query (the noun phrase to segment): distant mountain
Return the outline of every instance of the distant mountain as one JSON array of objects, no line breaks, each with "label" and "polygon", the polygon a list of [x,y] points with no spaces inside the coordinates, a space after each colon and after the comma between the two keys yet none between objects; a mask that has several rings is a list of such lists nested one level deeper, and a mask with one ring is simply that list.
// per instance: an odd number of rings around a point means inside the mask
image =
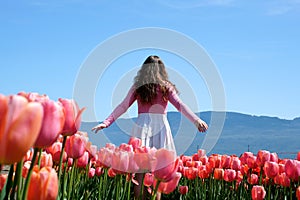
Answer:
[{"label": "distant mountain", "polygon": [[[233,155],[231,154],[239,155],[248,150],[255,153],[262,148],[271,152],[276,152],[280,158],[295,158],[297,152],[300,151],[300,118],[296,118],[293,120],[280,119],[276,117],[260,116],[255,116],[232,112],[218,113],[220,114],[226,114],[225,122],[219,138],[216,138],[216,144],[209,153],[210,154],[215,153]],[[215,133],[208,132],[207,135],[197,132],[193,124],[186,119],[180,112],[169,112],[167,116],[169,121],[177,150],[179,154],[191,155],[201,148],[207,136]],[[118,145],[122,143],[126,143],[130,137],[130,131],[135,118],[130,119],[119,119],[108,128],[101,131],[96,134],[91,132],[91,128],[97,124],[96,122],[82,122],[81,126],[81,130],[89,133],[89,137],[93,144],[97,145],[99,148],[103,146],[108,142]],[[218,112],[202,112],[196,114],[199,116],[209,124],[210,124],[211,116]]]}]

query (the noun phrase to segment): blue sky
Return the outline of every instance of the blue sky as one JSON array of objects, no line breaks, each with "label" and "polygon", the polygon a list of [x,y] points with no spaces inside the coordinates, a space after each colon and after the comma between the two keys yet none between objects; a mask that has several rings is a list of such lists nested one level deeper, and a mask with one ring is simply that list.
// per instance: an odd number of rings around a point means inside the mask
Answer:
[{"label": "blue sky", "polygon": [[[120,1],[86,1],[78,0],[74,1],[56,0],[51,1],[33,0],[27,1],[11,1],[1,2],[0,11],[1,30],[0,35],[0,56],[1,60],[0,77],[0,93],[7,95],[16,93],[20,91],[37,92],[48,95],[55,100],[59,98],[72,98],[76,79],[82,65],[94,49],[109,38],[124,32],[138,28],[149,27],[156,27],[170,29],[188,36],[204,48],[215,64],[223,82],[226,98],[226,110],[255,115],[277,116],[281,118],[290,119],[300,116],[300,67],[300,53],[299,49],[300,39],[300,0],[254,0],[250,1],[242,0],[198,0],[184,1],[177,0],[153,1],[143,1],[133,0],[124,2]],[[193,67],[183,59],[169,52],[162,51],[157,49],[146,49],[122,55],[111,64],[97,85],[95,99],[95,104],[97,119],[102,120],[110,113],[115,104],[121,100],[123,93],[116,98],[114,92],[122,80],[127,77],[129,87],[135,71],[149,54],[157,54],[163,59],[170,70],[176,71],[170,78],[177,86],[181,93],[181,98],[190,105],[190,96],[184,87],[189,87],[195,96],[198,107],[191,105],[195,112],[211,110],[212,106],[210,94],[201,76],[193,72]],[[133,116],[137,109],[134,107],[130,111]]]}]

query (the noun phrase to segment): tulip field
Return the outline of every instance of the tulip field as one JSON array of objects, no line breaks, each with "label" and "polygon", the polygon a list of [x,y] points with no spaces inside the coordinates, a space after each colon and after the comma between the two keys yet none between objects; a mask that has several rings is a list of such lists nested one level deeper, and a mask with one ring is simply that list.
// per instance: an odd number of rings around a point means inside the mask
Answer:
[{"label": "tulip field", "polygon": [[[177,155],[173,152],[166,149],[158,149],[142,146],[141,140],[134,137],[118,146],[108,143],[105,147],[99,148],[90,142],[87,133],[80,131],[81,115],[85,108],[80,109],[74,100],[66,99],[52,100],[46,95],[21,92],[15,95],[0,95],[0,199],[29,199],[47,200],[62,199],[91,199],[106,200],[155,199],[159,196],[163,199],[173,200],[182,199],[235,200],[233,199],[252,200],[272,199],[277,200],[289,200],[300,199],[300,151],[295,159],[279,158],[276,153],[263,150],[256,152],[244,152],[241,156],[220,154],[206,154],[205,150],[200,149],[192,155]],[[9,168],[8,172],[4,171],[4,167]],[[135,190],[139,191],[137,196]]]}]

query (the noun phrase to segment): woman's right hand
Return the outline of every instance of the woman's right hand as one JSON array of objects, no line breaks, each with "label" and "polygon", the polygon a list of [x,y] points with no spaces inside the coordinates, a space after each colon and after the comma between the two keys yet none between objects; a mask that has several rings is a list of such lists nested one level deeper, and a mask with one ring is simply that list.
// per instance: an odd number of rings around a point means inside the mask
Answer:
[{"label": "woman's right hand", "polygon": [[104,129],[102,128],[107,128],[107,125],[103,123],[101,123],[99,124],[91,129],[93,130],[91,131],[95,131],[96,134],[98,131]]}]

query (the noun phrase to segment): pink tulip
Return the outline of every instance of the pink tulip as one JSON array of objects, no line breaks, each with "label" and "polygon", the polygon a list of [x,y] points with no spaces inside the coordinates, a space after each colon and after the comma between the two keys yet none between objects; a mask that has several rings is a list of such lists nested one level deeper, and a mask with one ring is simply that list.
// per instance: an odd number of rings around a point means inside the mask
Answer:
[{"label": "pink tulip", "polygon": [[154,180],[154,175],[151,173],[146,173],[144,177],[144,186],[149,187],[153,184]]},{"label": "pink tulip", "polygon": [[43,115],[43,109],[41,104],[36,102],[30,102],[25,98],[19,95],[5,96],[0,94],[0,164],[11,164],[20,161],[25,155],[28,150],[32,147],[38,136],[41,127]]},{"label": "pink tulip", "polygon": [[139,172],[143,173],[146,172],[152,172],[154,169],[156,165],[157,160],[155,156],[156,150],[155,148],[140,147],[135,150],[134,159],[139,169]]},{"label": "pink tulip", "polygon": [[49,99],[49,98],[46,94],[42,94],[42,95],[38,93],[33,92],[27,93],[23,91],[21,92],[20,92],[17,94],[24,97],[30,102],[41,102],[48,101]]},{"label": "pink tulip", "polygon": [[179,160],[180,159],[176,159],[175,154],[173,151],[171,151],[162,148],[156,151],[155,156],[157,160],[156,166],[154,172],[154,174],[155,178],[163,182],[167,182],[171,180],[176,174],[178,168]]},{"label": "pink tulip", "polygon": [[108,171],[108,175],[110,178],[114,178],[116,176],[116,172],[111,168],[109,168]]},{"label": "pink tulip", "polygon": [[63,110],[63,107],[59,104],[58,103],[51,100],[45,100],[41,102],[44,112],[42,126],[37,139],[35,142],[34,147],[41,148],[45,148],[52,145],[57,139],[64,125],[65,118]]},{"label": "pink tulip", "polygon": [[231,182],[235,180],[236,176],[236,171],[232,169],[225,169],[224,174],[224,180],[228,182]]},{"label": "pink tulip", "polygon": [[263,200],[265,198],[266,192],[263,186],[260,186],[257,185],[253,186],[251,193],[252,195],[252,200]]},{"label": "pink tulip", "polygon": [[[158,187],[158,192],[164,193],[165,194],[169,194],[175,190],[178,184],[181,177],[181,173],[176,172],[172,179],[167,182],[160,182],[159,186]],[[157,182],[155,179],[154,183],[154,187],[156,186]]]},{"label": "pink tulip", "polygon": [[[62,149],[62,143],[60,142],[57,142],[53,143],[50,147],[46,148],[46,152],[51,154],[52,156],[52,158],[54,163],[59,163],[61,151]],[[63,162],[66,162],[67,160],[67,154],[64,150],[63,157]]]},{"label": "pink tulip", "polygon": [[183,155],[180,157],[184,166],[187,166],[187,162],[192,162],[192,160],[193,160],[191,156],[187,156]]},{"label": "pink tulip", "polygon": [[95,158],[96,158],[97,154],[97,146],[96,145],[92,145],[92,143],[91,142],[87,142],[86,146],[86,150],[90,153],[89,154],[90,159]]},{"label": "pink tulip", "polygon": [[65,150],[69,158],[70,157],[74,159],[77,159],[83,155],[86,149],[87,142],[85,138],[79,134],[78,135],[77,133],[73,135],[68,137],[66,141]]},{"label": "pink tulip", "polygon": [[244,165],[248,163],[247,159],[254,156],[252,152],[244,152],[240,158],[242,166],[243,165]]},{"label": "pink tulip", "polygon": [[129,140],[128,144],[131,145],[132,145],[132,146],[134,150],[138,148],[139,147],[141,147],[142,143],[141,139],[135,137],[131,137]]},{"label": "pink tulip", "polygon": [[41,157],[40,166],[41,168],[46,167],[52,167],[53,165],[52,155],[45,152],[42,152]]},{"label": "pink tulip", "polygon": [[181,195],[186,195],[188,192],[188,186],[179,186],[179,191]]},{"label": "pink tulip", "polygon": [[110,149],[106,147],[101,148],[97,153],[98,157],[98,160],[96,162],[97,166],[105,167],[106,168],[111,166],[112,158],[112,157],[114,150]]},{"label": "pink tulip", "polygon": [[88,173],[88,177],[91,178],[95,176],[95,168],[90,168]]},{"label": "pink tulip", "polygon": [[285,165],[285,170],[286,174],[290,179],[294,180],[298,180],[300,175],[300,161],[296,160],[292,160],[291,159],[287,160],[287,161]]},{"label": "pink tulip", "polygon": [[235,170],[238,171],[241,169],[241,162],[239,158],[235,156],[232,156],[231,160],[231,164],[230,168]]},{"label": "pink tulip", "polygon": [[270,156],[270,161],[278,163],[278,157],[277,153],[273,152],[275,153],[271,153]]},{"label": "pink tulip", "polygon": [[77,164],[76,166],[80,168],[85,168],[89,163],[89,155],[87,151],[85,151],[83,155],[79,158],[78,157]]},{"label": "pink tulip", "polygon": [[58,193],[58,179],[56,171],[53,168],[49,167],[45,167],[39,170],[39,168],[34,168],[34,170],[31,177],[29,186],[27,199],[30,200],[56,200]]},{"label": "pink tulip", "polygon": [[279,167],[278,163],[274,162],[269,161],[265,162],[264,169],[264,171],[267,177],[270,178],[275,178],[277,175],[279,171]]},{"label": "pink tulip", "polygon": [[252,175],[248,176],[247,180],[249,184],[253,185],[258,184],[258,175],[256,174],[250,174]]},{"label": "pink tulip", "polygon": [[128,152],[117,149],[117,150],[114,151],[112,155],[112,162],[111,166],[114,170],[115,172],[119,173],[123,173],[127,172],[128,168],[129,161],[129,157]]},{"label": "pink tulip", "polygon": [[200,160],[201,157],[206,156],[206,150],[202,149],[198,149],[197,153]]},{"label": "pink tulip", "polygon": [[64,126],[61,132],[62,135],[65,136],[73,135],[74,134],[79,130],[81,122],[81,115],[85,108],[79,109],[79,107],[75,100],[65,99],[59,98],[59,101],[62,105],[64,109],[65,121]]}]

